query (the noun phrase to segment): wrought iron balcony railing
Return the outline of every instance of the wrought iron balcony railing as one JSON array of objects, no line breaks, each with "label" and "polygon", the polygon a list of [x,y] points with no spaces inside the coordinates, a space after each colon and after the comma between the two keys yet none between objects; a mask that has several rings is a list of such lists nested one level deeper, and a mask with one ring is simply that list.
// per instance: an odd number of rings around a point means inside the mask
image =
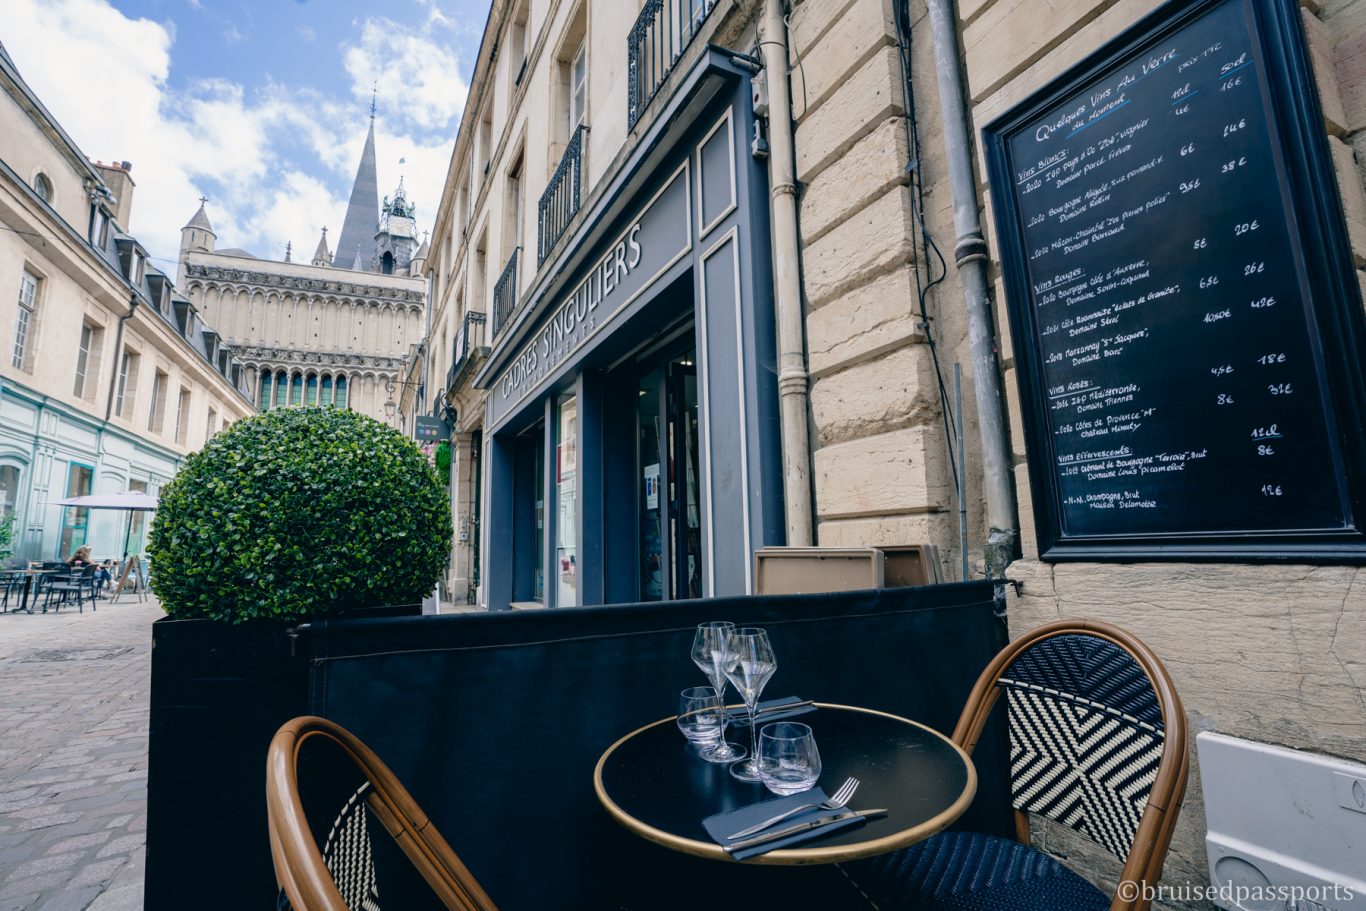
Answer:
[{"label": "wrought iron balcony railing", "polygon": [[589,127],[581,123],[574,131],[557,168],[539,202],[538,227],[538,250],[537,267],[541,265],[580,207],[581,199],[583,152]]},{"label": "wrought iron balcony railing", "polygon": [[449,392],[454,389],[463,369],[469,361],[473,353],[484,347],[486,315],[481,312],[470,311],[466,313],[461,328],[454,339],[452,361],[446,380],[446,388]]},{"label": "wrought iron balcony railing", "polygon": [[718,0],[648,0],[628,35],[628,131],[636,126],[645,110],[680,58],[697,34]]},{"label": "wrought iron balcony railing", "polygon": [[493,322],[492,333],[495,338],[508,323],[516,310],[518,301],[518,263],[521,246],[513,250],[512,254],[494,286],[492,306]]}]

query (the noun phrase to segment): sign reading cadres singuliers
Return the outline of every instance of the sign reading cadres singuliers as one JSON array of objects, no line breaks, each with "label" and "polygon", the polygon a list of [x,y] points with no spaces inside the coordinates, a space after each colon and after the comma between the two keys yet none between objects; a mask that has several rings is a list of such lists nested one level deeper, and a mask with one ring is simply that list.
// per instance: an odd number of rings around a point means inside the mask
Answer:
[{"label": "sign reading cadres singuliers", "polygon": [[1046,559],[1366,559],[1366,443],[1363,439],[1362,312],[1320,115],[1294,0],[1180,0],[1163,8],[984,132],[1014,341],[1041,555]]},{"label": "sign reading cadres singuliers", "polygon": [[689,195],[689,167],[680,167],[569,292],[545,313],[489,390],[489,416],[495,425],[541,385],[568,357],[597,335],[607,322],[648,288],[654,280],[690,250]]}]

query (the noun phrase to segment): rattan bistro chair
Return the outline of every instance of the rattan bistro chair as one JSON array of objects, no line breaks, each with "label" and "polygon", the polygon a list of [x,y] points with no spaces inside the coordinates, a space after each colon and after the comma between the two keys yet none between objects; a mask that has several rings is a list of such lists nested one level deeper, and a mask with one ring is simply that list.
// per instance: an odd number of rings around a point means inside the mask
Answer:
[{"label": "rattan bistro chair", "polygon": [[[952,739],[971,754],[998,699],[1005,693],[1010,741],[1010,780],[1017,841],[963,831],[944,833],[907,849],[859,863],[842,865],[842,869],[880,910],[913,909],[920,911],[1148,911],[1151,892],[1144,887],[1159,880],[1186,786],[1188,768],[1187,729],[1183,707],[1166,670],[1152,651],[1132,634],[1102,621],[1064,620],[1030,631],[1008,645],[981,674],[959,719]],[[1029,812],[1073,828],[1125,863],[1114,896],[1109,896],[1053,858],[1030,846]]]},{"label": "rattan bistro chair", "polygon": [[[337,724],[316,716],[301,716],[284,724],[270,743],[267,761],[267,804],[272,857],[282,896],[295,911],[380,911],[384,897],[383,877],[374,860],[385,846],[371,839],[382,826],[442,904],[452,911],[497,911],[496,907],[436,829],[384,763],[356,737]],[[406,907],[403,897],[391,900],[391,907]],[[324,814],[305,810],[309,808],[327,807]]]}]

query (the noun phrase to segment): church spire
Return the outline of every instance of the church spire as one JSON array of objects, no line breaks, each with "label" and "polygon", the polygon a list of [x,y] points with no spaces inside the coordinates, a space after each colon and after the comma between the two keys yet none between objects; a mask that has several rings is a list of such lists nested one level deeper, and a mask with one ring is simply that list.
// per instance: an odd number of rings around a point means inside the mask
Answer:
[{"label": "church spire", "polygon": [[328,248],[327,239],[327,228],[323,227],[321,233],[321,237],[317,248],[314,254],[311,264],[315,266],[329,266],[333,264],[332,256]]},{"label": "church spire", "polygon": [[367,253],[373,248],[373,240],[379,214],[373,111],[375,103],[372,99],[372,116],[346,213],[334,260],[341,268],[349,268],[359,257],[363,264],[369,260]]}]

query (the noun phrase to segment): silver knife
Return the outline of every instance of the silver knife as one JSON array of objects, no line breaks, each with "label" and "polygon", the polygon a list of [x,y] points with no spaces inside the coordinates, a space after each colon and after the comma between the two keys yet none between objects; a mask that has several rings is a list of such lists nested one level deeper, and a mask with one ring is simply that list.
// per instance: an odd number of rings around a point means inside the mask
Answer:
[{"label": "silver knife", "polygon": [[843,822],[855,817],[869,818],[886,814],[888,810],[884,808],[875,809],[850,810],[835,816],[797,824],[773,831],[764,833],[723,846],[726,853],[732,853],[769,842],[786,838],[799,833],[821,828],[839,822]]}]

